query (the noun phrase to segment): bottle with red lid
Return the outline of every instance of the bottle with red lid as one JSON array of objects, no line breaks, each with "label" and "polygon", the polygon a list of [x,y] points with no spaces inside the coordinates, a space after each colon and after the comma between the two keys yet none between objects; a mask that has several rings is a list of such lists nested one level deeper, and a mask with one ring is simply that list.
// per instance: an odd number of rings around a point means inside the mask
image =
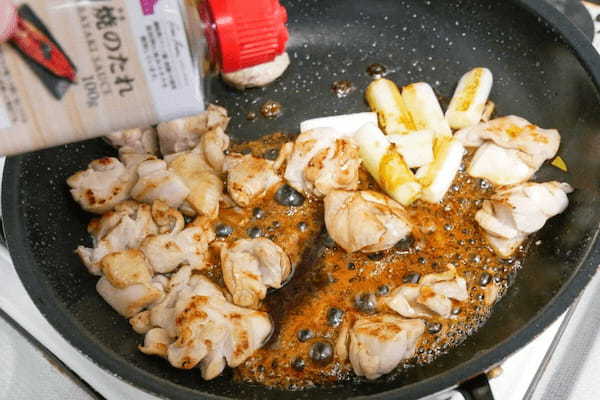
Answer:
[{"label": "bottle with red lid", "polygon": [[[63,0],[48,2],[43,0],[15,1],[0,0],[0,42],[0,61],[0,87],[13,87],[14,94],[0,93],[0,154],[9,155],[103,135],[119,130],[149,125],[198,113],[204,108],[205,95],[206,64],[212,65],[228,83],[241,88],[261,85],[281,74],[289,63],[285,48],[288,38],[286,9],[276,0],[206,0],[182,2],[175,0],[108,0],[101,2],[80,2],[76,0]],[[268,68],[273,77],[261,76],[261,66],[267,63],[278,66]]]}]

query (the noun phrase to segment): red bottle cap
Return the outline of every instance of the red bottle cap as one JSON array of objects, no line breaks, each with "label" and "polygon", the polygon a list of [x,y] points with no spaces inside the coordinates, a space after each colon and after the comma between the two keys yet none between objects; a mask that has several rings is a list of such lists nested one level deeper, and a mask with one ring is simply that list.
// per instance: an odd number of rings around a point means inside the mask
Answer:
[{"label": "red bottle cap", "polygon": [[220,63],[221,71],[226,73],[272,61],[275,57],[284,52],[289,33],[285,25],[287,21],[287,13],[284,7],[280,5],[279,0],[206,0],[201,3],[199,11],[202,19],[206,25],[205,33],[211,57],[215,61]]}]

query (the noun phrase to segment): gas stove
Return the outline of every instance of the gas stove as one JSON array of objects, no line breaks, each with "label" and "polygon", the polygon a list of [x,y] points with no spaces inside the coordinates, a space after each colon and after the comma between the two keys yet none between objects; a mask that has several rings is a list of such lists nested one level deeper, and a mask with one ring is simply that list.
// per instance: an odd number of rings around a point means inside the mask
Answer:
[{"label": "gas stove", "polygon": [[[0,324],[0,347],[4,360],[4,368],[0,368],[0,398],[32,398],[43,394],[45,398],[57,398],[157,399],[155,397],[132,386],[97,366],[63,339],[60,334],[51,327],[29,298],[12,265],[8,252],[0,245],[0,271],[4,272],[0,283],[0,316],[11,325]],[[600,338],[597,334],[600,328],[600,305],[600,276],[596,276],[573,306],[536,339],[506,360],[498,367],[488,372],[493,398],[502,400],[539,399],[597,399],[600,392],[600,382],[597,378],[596,370],[600,361]],[[593,42],[600,52],[600,0],[583,2],[575,0],[548,0],[573,21]],[[431,400],[456,400],[465,398],[457,391],[451,390],[431,397]],[[61,372],[47,366],[48,372],[38,363],[46,359]],[[28,372],[22,365],[36,365],[36,373]],[[31,382],[32,375],[44,377],[43,381]],[[3,169],[4,159],[0,158],[0,173]]]}]

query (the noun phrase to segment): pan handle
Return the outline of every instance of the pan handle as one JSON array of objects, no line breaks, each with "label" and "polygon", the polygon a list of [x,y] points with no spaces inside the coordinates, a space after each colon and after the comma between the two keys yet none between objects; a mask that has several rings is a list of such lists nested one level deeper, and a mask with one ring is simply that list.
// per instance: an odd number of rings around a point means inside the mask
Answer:
[{"label": "pan handle", "polygon": [[493,396],[487,375],[483,373],[469,380],[462,383],[457,389],[463,396],[467,400],[494,400],[494,396]]}]

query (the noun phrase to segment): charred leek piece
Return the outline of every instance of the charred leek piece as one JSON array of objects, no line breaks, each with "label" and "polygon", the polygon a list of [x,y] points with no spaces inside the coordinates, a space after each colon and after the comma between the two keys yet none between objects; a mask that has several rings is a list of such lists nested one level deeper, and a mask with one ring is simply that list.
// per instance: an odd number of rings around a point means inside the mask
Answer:
[{"label": "charred leek piece", "polygon": [[493,83],[493,77],[491,71],[485,68],[475,68],[464,75],[459,82],[453,97],[446,113],[446,119],[452,129],[461,129],[478,124],[481,120]]},{"label": "charred leek piece", "polygon": [[465,150],[462,144],[457,140],[453,138],[441,138],[436,140],[434,148],[434,161],[427,166],[420,168],[416,175],[423,188],[421,198],[425,201],[432,203],[437,203],[443,200],[444,197],[451,185],[460,167]]},{"label": "charred leek piece", "polygon": [[417,130],[429,130],[434,132],[437,137],[452,137],[452,132],[448,123],[445,118],[444,114],[437,98],[431,86],[427,83],[419,82],[404,87],[402,93],[402,97],[415,125]]},{"label": "charred leek piece", "polygon": [[417,130],[410,113],[405,104],[399,89],[394,82],[383,78],[375,80],[367,87],[365,95],[367,101],[372,111],[376,112],[378,116],[380,125],[385,133],[390,134],[403,134]]},{"label": "charred leek piece", "polygon": [[359,153],[365,167],[384,191],[401,204],[405,206],[409,205],[418,198],[421,190],[421,186],[416,180],[414,175],[401,156],[379,128],[374,124],[366,124],[357,131],[354,137],[359,147]]},{"label": "charred leek piece", "polygon": [[409,168],[415,168],[427,165],[433,161],[433,147],[435,134],[432,131],[424,130],[401,135],[397,134],[389,135],[387,137],[390,143],[396,144],[396,150],[401,154]]}]

